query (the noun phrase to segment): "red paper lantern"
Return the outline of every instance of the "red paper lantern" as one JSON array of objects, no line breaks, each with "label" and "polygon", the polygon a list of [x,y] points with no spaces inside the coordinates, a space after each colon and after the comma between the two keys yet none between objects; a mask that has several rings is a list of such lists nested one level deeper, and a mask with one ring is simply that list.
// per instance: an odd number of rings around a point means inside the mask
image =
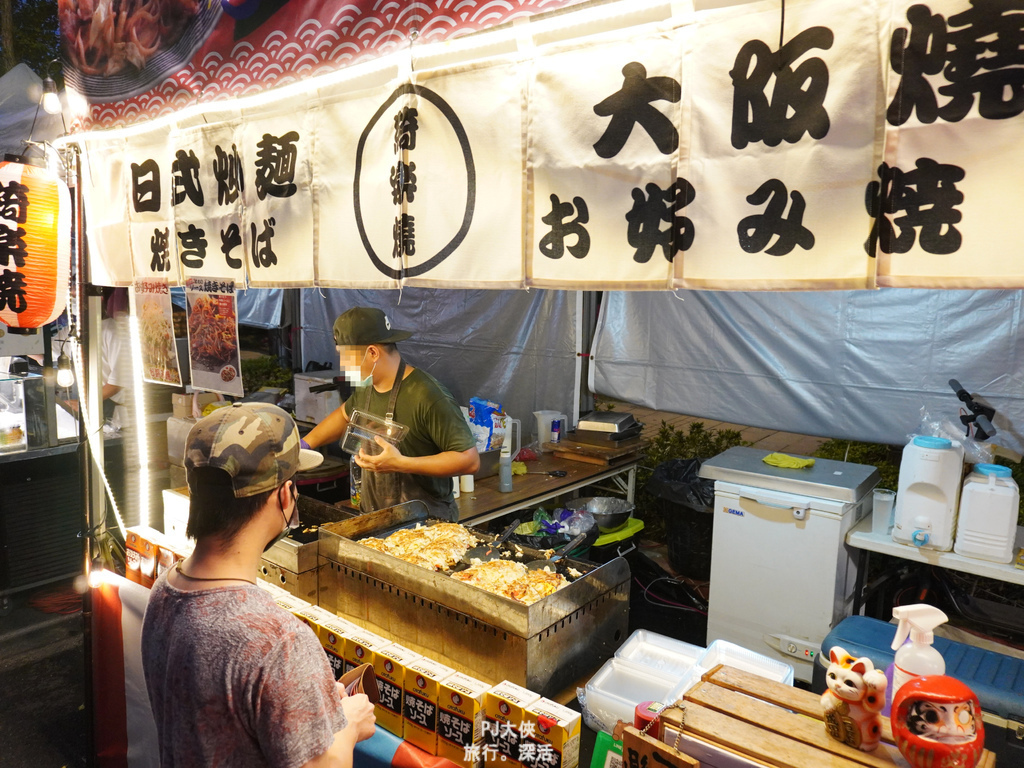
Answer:
[{"label": "red paper lantern", "polygon": [[65,310],[70,266],[71,234],[71,205],[69,189],[64,182],[44,168],[35,165],[29,160],[8,155],[0,165],[0,321],[11,327],[38,328],[56,319]]}]

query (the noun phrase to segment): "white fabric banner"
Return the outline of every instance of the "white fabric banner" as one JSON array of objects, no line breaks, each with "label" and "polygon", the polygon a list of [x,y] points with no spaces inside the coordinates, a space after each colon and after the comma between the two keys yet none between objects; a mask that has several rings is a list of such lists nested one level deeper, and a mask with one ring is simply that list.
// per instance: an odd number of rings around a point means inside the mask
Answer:
[{"label": "white fabric banner", "polygon": [[126,192],[130,244],[134,274],[141,279],[159,277],[175,285],[179,283],[181,276],[172,198],[174,191],[174,153],[169,126],[127,140],[124,152],[124,192],[113,188],[108,199],[112,202]]},{"label": "white fabric banner", "polygon": [[273,106],[258,110],[242,110],[241,147],[251,179],[246,178],[245,193],[246,214],[243,240],[248,256],[249,281],[252,287],[295,287],[312,285],[314,278],[314,223],[312,184],[317,100],[304,96],[274,102]]},{"label": "white fabric banner", "polygon": [[532,191],[532,237],[528,257],[528,284],[549,287],[586,283],[595,288],[667,289],[671,286],[672,260],[684,249],[692,233],[680,210],[688,202],[690,190],[676,172],[681,140],[682,77],[679,34],[651,28],[641,34],[633,30],[584,45],[576,45],[536,58],[531,87],[528,159]]},{"label": "white fabric banner", "polygon": [[[385,271],[393,267],[391,248],[395,206],[390,203],[390,197],[382,197],[373,204],[367,204],[378,195],[394,161],[392,113],[385,114],[383,107],[398,84],[392,81],[388,85],[325,101],[318,117],[316,156],[316,230],[318,237],[316,268],[317,284],[326,287],[385,289],[398,288],[399,281]],[[382,254],[375,260],[370,255],[366,243]],[[399,108],[391,104],[393,113]]]},{"label": "white fabric banner", "polygon": [[247,257],[244,210],[246,170],[241,151],[241,125],[238,120],[212,124],[196,126],[173,133],[170,140],[173,149],[172,196],[175,230],[175,245],[184,279],[191,277],[224,278],[233,279],[238,287],[246,287]]},{"label": "white fabric banner", "polygon": [[[223,106],[183,112],[112,137],[92,133],[72,139],[84,147],[87,224],[96,281],[129,285],[133,277],[208,275],[260,287],[319,286],[383,289],[405,286],[480,288],[826,290],[898,286],[945,287],[1024,287],[1024,271],[1015,258],[1014,214],[1023,202],[1014,170],[1024,161],[1024,78],[1009,52],[1015,15],[988,1],[946,0],[933,4],[816,0],[766,1],[733,8],[679,12],[664,21],[533,47],[530,31],[515,30],[516,54],[499,45],[480,47],[505,53],[474,60],[473,48],[454,45],[437,68],[412,72],[408,50],[352,72]],[[236,151],[240,197],[223,199]]]},{"label": "white fabric banner", "polygon": [[870,287],[873,277],[873,261],[863,247],[872,223],[864,207],[864,194],[877,166],[876,131],[882,105],[876,5],[840,0],[787,3],[783,31],[778,2],[762,3],[708,15],[695,29],[687,69],[693,91],[693,137],[687,176],[697,193],[688,213],[698,230],[692,247],[677,265],[677,287],[731,289],[825,289]]},{"label": "white fabric banner", "polygon": [[415,190],[415,199],[403,197],[401,215],[415,227],[414,240],[402,239],[405,285],[431,287],[456,284],[468,288],[518,288],[522,283],[522,202],[525,198],[522,156],[523,79],[520,66],[515,60],[500,60],[485,66],[417,74],[408,104],[417,114],[414,148],[398,148],[396,163],[404,163]]},{"label": "white fabric banner", "polygon": [[1019,49],[1021,18],[1020,7],[983,1],[937,0],[926,5],[904,1],[892,3],[891,28],[886,42],[887,106],[885,117],[885,164],[880,171],[881,186],[875,184],[874,204],[881,208],[878,251],[879,283],[887,286],[961,288],[1018,288],[1024,285],[1024,264],[1019,257],[1021,196],[1020,169],[1024,164],[1021,117],[1024,108],[1024,76]]}]

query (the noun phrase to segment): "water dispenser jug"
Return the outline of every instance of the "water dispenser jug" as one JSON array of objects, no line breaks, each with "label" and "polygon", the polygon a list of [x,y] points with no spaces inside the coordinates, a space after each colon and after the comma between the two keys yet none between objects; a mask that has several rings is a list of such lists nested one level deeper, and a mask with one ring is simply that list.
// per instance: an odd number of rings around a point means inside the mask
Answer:
[{"label": "water dispenser jug", "polygon": [[962,445],[943,438],[916,435],[904,449],[900,469],[896,501],[895,522],[892,535],[897,542],[940,551],[952,550],[961,484],[964,451]]},{"label": "water dispenser jug", "polygon": [[1002,563],[1009,563],[1013,560],[1019,508],[1019,490],[1009,467],[992,464],[978,463],[965,480],[961,495],[954,552],[962,555]]}]

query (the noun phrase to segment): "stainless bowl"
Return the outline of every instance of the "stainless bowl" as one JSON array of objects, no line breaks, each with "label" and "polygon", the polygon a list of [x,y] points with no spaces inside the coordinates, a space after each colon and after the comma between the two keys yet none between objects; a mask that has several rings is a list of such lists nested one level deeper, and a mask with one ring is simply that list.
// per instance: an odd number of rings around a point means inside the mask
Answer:
[{"label": "stainless bowl", "polygon": [[617,529],[625,523],[635,509],[635,505],[625,500],[612,497],[584,497],[570,501],[566,504],[566,508],[575,510],[584,508],[593,515],[600,531],[605,532]]}]

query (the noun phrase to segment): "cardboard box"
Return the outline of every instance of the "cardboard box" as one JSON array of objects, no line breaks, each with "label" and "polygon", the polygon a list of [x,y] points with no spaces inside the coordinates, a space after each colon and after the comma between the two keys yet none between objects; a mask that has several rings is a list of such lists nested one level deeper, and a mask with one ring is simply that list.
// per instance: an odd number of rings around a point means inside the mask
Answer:
[{"label": "cardboard box", "polygon": [[159,554],[159,543],[162,536],[160,532],[148,526],[134,526],[127,529],[126,544],[126,577],[131,581],[138,583],[147,588],[152,587],[157,575],[157,565]]},{"label": "cardboard box", "polygon": [[538,694],[506,680],[491,688],[484,696],[484,713],[483,734],[484,738],[483,755],[484,765],[501,765],[507,768],[522,768],[523,764],[520,759],[522,740],[521,727],[526,718],[526,708],[542,697]]},{"label": "cardboard box", "polygon": [[163,504],[163,525],[164,535],[171,543],[181,547],[194,546],[194,541],[189,540],[186,534],[190,503],[188,486],[162,490]]},{"label": "cardboard box", "polygon": [[344,645],[344,674],[365,663],[373,664],[376,651],[391,645],[391,641],[361,628],[357,628],[353,632],[346,633]]},{"label": "cardboard box", "polygon": [[172,414],[174,418],[184,419],[185,418],[191,418],[192,414],[192,410],[193,394],[178,394],[176,393],[172,395]]},{"label": "cardboard box", "polygon": [[579,762],[581,717],[579,713],[546,698],[541,698],[526,708],[523,723],[523,739],[521,745],[521,761],[529,768],[576,768]]},{"label": "cardboard box", "polygon": [[454,669],[426,657],[422,657],[406,666],[403,700],[403,739],[432,755],[437,755],[437,715],[440,685],[446,679],[455,673]]},{"label": "cardboard box", "polygon": [[481,763],[483,740],[484,697],[490,688],[488,684],[457,671],[440,683],[438,695],[437,755],[466,768],[477,768]]},{"label": "cardboard box", "polygon": [[345,641],[350,632],[358,632],[358,627],[338,617],[332,617],[321,624],[320,642],[324,649],[336,680],[340,678],[345,672],[344,654],[345,650]]},{"label": "cardboard box", "polygon": [[165,536],[159,545],[157,560],[157,577],[158,577],[173,567],[175,563],[185,559],[189,556],[194,548],[194,544],[188,547],[181,547],[175,542],[169,542]]},{"label": "cardboard box", "polygon": [[377,724],[395,735],[402,737],[403,731],[403,701],[406,666],[422,658],[421,655],[401,645],[395,643],[375,652],[374,667],[380,699],[375,708]]}]

